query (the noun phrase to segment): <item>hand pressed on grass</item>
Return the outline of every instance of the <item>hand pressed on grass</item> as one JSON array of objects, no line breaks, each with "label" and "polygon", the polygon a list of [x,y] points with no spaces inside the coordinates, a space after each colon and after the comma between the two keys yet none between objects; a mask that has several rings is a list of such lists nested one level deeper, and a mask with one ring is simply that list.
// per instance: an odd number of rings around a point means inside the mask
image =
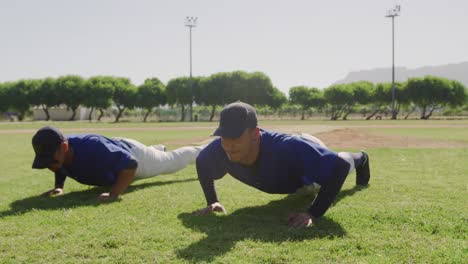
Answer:
[{"label": "hand pressed on grass", "polygon": [[55,188],[50,190],[49,190],[41,194],[41,196],[46,197],[56,196],[63,195],[63,189],[61,188]]},{"label": "hand pressed on grass", "polygon": [[193,212],[194,215],[199,215],[199,216],[203,215],[207,215],[212,213],[215,212],[221,212],[225,214],[227,213],[226,209],[218,202],[214,203],[205,208],[203,208],[199,210]]},{"label": "hand pressed on grass", "polygon": [[312,216],[307,213],[293,213],[288,216],[288,225],[293,228],[301,228],[310,226],[316,223],[316,221],[315,217]]}]

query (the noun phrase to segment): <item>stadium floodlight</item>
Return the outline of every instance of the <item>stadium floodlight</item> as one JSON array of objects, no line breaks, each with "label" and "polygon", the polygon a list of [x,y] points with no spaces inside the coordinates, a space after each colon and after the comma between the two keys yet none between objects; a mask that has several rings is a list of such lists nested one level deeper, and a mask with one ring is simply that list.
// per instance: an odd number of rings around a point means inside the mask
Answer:
[{"label": "stadium floodlight", "polygon": [[187,16],[185,20],[185,26],[189,28],[190,48],[190,67],[189,84],[191,93],[190,110],[190,122],[194,121],[193,120],[193,115],[192,113],[194,96],[193,93],[192,74],[192,28],[197,26],[197,17],[189,16]]},{"label": "stadium floodlight", "polygon": [[395,105],[396,98],[395,91],[395,59],[394,52],[395,54],[394,43],[394,19],[395,17],[400,15],[401,7],[400,5],[396,5],[395,7],[387,11],[387,13],[386,17],[391,17],[392,19],[392,119],[396,119],[397,115]]}]

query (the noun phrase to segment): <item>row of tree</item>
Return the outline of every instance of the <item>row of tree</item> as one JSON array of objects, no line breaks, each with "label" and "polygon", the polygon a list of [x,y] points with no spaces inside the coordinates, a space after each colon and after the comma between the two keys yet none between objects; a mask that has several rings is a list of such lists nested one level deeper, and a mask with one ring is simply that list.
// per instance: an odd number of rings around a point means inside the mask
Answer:
[{"label": "row of tree", "polygon": [[192,102],[212,107],[210,122],[214,116],[216,107],[232,101],[239,100],[258,105],[268,105],[276,108],[286,102],[286,96],[273,86],[269,77],[262,73],[258,72],[249,73],[240,71],[226,73],[219,73],[206,77],[182,77],[171,79],[166,85],[156,78],[147,79],[143,84],[137,87],[126,78],[107,76],[98,76],[87,79],[74,75],[63,76],[56,79],[52,78],[29,80],[22,80],[14,82],[0,83],[0,112],[9,111],[17,112],[21,121],[31,107],[41,107],[45,113],[46,119],[50,119],[49,108],[56,106],[64,105],[73,112],[69,120],[74,120],[78,106],[82,105],[90,108],[89,120],[94,110],[100,111],[99,121],[103,115],[104,110],[112,106],[117,108],[116,122],[118,122],[124,111],[135,107],[146,109],[144,122],[152,111],[159,106],[168,105],[181,107],[181,121],[185,120],[187,111]]},{"label": "row of tree", "polygon": [[[304,119],[304,112],[313,107],[320,110],[325,110],[330,116],[332,120],[342,119],[346,120],[349,114],[359,106],[364,107],[368,110],[367,121],[377,114],[392,108],[392,83],[386,83],[373,84],[366,81],[345,84],[336,84],[322,90],[301,86],[290,88],[289,95],[291,103],[302,106],[302,119]],[[421,111],[420,119],[429,119],[435,110],[439,110],[448,107],[468,106],[468,94],[467,90],[463,84],[457,81],[433,76],[427,76],[423,78],[410,78],[405,82],[399,83],[395,83],[395,108],[394,117],[396,117],[402,108],[407,109],[405,119],[411,114],[418,109]]]},{"label": "row of tree", "polygon": [[[20,121],[32,106],[43,108],[47,120],[50,120],[49,108],[56,106],[65,105],[74,112],[70,120],[75,118],[77,108],[81,105],[91,108],[89,119],[94,111],[99,111],[98,121],[103,115],[105,109],[113,106],[118,110],[114,121],[118,122],[125,110],[137,107],[145,110],[144,122],[157,107],[165,105],[178,106],[181,110],[181,121],[185,120],[187,111],[192,102],[210,107],[209,121],[213,120],[217,107],[238,100],[259,106],[267,106],[274,110],[279,110],[286,104],[299,105],[302,109],[301,119],[305,119],[305,112],[311,109],[326,112],[332,120],[347,119],[348,115],[358,107],[368,109],[366,120],[392,106],[392,85],[388,83],[373,84],[365,81],[343,84],[336,84],[322,90],[315,88],[302,86],[292,87],[289,92],[289,99],[273,85],[269,77],[260,72],[249,73],[241,71],[217,73],[207,77],[182,77],[171,79],[166,85],[156,78],[147,79],[141,86],[134,86],[127,77],[98,76],[87,79],[74,75],[51,78],[0,83],[0,112],[9,111],[18,112]],[[403,108],[408,110],[406,117],[417,109],[421,109],[421,119],[429,119],[435,110],[448,106],[455,107],[467,104],[468,94],[466,89],[460,82],[432,76],[421,78],[410,78],[407,82],[395,84],[396,98],[396,114]]]}]

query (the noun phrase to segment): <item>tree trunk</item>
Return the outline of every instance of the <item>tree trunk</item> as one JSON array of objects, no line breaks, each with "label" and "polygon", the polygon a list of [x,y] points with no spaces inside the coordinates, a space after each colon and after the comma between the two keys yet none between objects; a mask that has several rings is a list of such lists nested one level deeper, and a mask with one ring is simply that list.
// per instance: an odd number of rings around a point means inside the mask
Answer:
[{"label": "tree trunk", "polygon": [[406,121],[408,119],[409,115],[413,113],[415,111],[416,107],[413,107],[411,111],[408,112],[404,118]]},{"label": "tree trunk", "polygon": [[436,108],[436,106],[432,107],[432,108],[428,114],[426,115],[424,119],[427,120],[431,117],[433,112]]},{"label": "tree trunk", "polygon": [[306,109],[302,108],[302,113],[301,120],[304,120],[305,118],[305,110]]},{"label": "tree trunk", "polygon": [[143,122],[147,122],[147,118],[151,112],[152,109],[148,109],[148,110],[145,115],[143,121]]},{"label": "tree trunk", "polygon": [[344,114],[342,118],[342,120],[347,120],[347,117],[351,111],[349,111],[345,113]]},{"label": "tree trunk", "polygon": [[76,115],[76,111],[77,107],[70,107],[72,111],[72,115],[70,119],[69,120],[69,121],[73,121],[74,120]]},{"label": "tree trunk", "polygon": [[332,110],[331,115],[331,120],[337,120],[341,114],[341,110],[335,109],[337,110]]},{"label": "tree trunk", "polygon": [[427,106],[423,106],[422,111],[422,113],[420,119],[425,119],[426,107]]},{"label": "tree trunk", "polygon": [[100,123],[102,116],[103,118],[104,113],[102,108],[99,108],[100,115],[98,116],[97,121],[99,121]]},{"label": "tree trunk", "polygon": [[345,112],[342,119],[345,120],[347,120],[347,117],[352,110],[352,107],[347,108],[349,109],[344,110]]},{"label": "tree trunk", "polygon": [[25,112],[24,111],[20,111],[19,113],[18,111],[18,117],[17,115],[18,121],[23,121],[25,116]]},{"label": "tree trunk", "polygon": [[211,123],[213,119],[215,114],[216,106],[217,105],[212,105],[212,108],[209,120]]},{"label": "tree trunk", "polygon": [[90,113],[89,114],[88,119],[91,123],[92,119],[92,114],[94,110],[94,107],[91,107]]},{"label": "tree trunk", "polygon": [[125,110],[125,105],[123,108],[122,106],[122,110],[118,105],[117,107],[119,111],[118,110],[118,115],[116,117],[115,122],[118,123],[120,118],[121,117],[124,110]]},{"label": "tree trunk", "polygon": [[48,109],[49,108],[45,105],[42,105],[42,108],[46,116],[46,121],[49,121],[50,119],[50,115]]},{"label": "tree trunk", "polygon": [[372,114],[367,117],[366,116],[366,120],[369,120],[374,116],[380,111],[380,109],[376,109],[378,110],[375,110]]},{"label": "tree trunk", "polygon": [[185,119],[185,113],[186,115],[185,111],[185,107],[182,103],[181,105],[181,117],[180,122],[183,122]]}]

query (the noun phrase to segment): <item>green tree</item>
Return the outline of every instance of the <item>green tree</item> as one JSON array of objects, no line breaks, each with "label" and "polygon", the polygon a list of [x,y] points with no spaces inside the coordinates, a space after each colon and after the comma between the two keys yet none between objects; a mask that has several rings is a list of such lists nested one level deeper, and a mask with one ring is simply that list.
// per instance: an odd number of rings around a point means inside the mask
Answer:
[{"label": "green tree", "polygon": [[273,110],[278,111],[278,114],[280,114],[279,112],[283,105],[285,105],[287,102],[287,98],[284,93],[279,90],[278,88],[274,87],[271,93],[272,94],[268,94],[268,100],[267,105],[271,107]]},{"label": "green tree", "polygon": [[204,78],[200,81],[200,87],[199,92],[196,99],[197,103],[203,105],[211,107],[211,112],[209,120],[210,122],[213,120],[217,106],[222,106],[229,102],[233,101],[232,82],[232,73],[225,72],[221,72],[212,75],[208,77]]},{"label": "green tree", "polygon": [[0,83],[0,112],[4,112],[8,110],[10,106],[10,104],[7,92],[7,87],[10,85],[7,83]]},{"label": "green tree", "polygon": [[448,104],[453,100],[451,90],[452,92],[452,83],[448,79],[437,77],[431,76],[427,76],[423,78],[412,78],[408,80],[406,88],[409,96],[414,103],[421,109],[421,119],[429,119],[433,113],[433,111],[437,109],[441,109]]},{"label": "green tree", "polygon": [[336,120],[342,116],[346,112],[350,106],[350,103],[353,102],[353,94],[352,90],[348,88],[346,84],[336,84],[338,85],[333,85],[329,87],[324,90],[324,94],[325,102],[328,104],[331,117],[331,120]]},{"label": "green tree", "polygon": [[302,113],[301,116],[301,120],[305,120],[305,111],[309,110],[311,107],[315,107],[320,108],[324,105],[324,101],[322,92],[316,88],[310,88],[303,86],[298,86],[290,88],[289,94],[290,100],[292,104],[300,105]]},{"label": "green tree", "polygon": [[191,89],[189,85],[189,77],[179,77],[177,78],[171,79],[168,83],[166,87],[167,103],[170,105],[179,105],[181,108],[181,117],[180,121],[185,121],[186,110],[187,112],[186,106],[189,105],[192,100],[191,95]]},{"label": "green tree", "polygon": [[229,92],[225,93],[230,102],[239,100],[248,103],[252,105],[256,105],[263,106],[268,105],[271,101],[271,97],[276,95],[275,88],[272,83],[270,78],[262,72],[253,72],[249,73],[242,71],[234,71],[228,75],[229,77],[229,82],[225,88]]},{"label": "green tree", "polygon": [[113,101],[118,110],[118,113],[115,120],[116,124],[119,121],[125,109],[132,109],[135,105],[137,89],[130,81],[128,78],[115,77],[113,83],[114,88]]},{"label": "green tree", "polygon": [[68,75],[66,76],[62,76],[57,79],[57,94],[62,101],[68,108],[72,110],[72,115],[69,120],[71,121],[75,119],[76,111],[80,104],[84,102],[86,97],[85,88],[85,80],[81,76],[75,75]]},{"label": "green tree", "polygon": [[46,116],[46,121],[50,120],[49,108],[60,105],[62,101],[57,92],[57,83],[55,79],[49,77],[43,80],[37,80],[37,85],[35,85],[30,94],[30,99],[31,104],[37,106],[41,107],[44,112]]},{"label": "green tree", "polygon": [[352,99],[348,103],[348,105],[346,109],[343,113],[343,120],[346,120],[350,112],[353,111],[355,105],[357,104],[362,105],[366,105],[370,103],[371,95],[372,89],[373,91],[374,86],[371,82],[365,81],[360,81],[358,82],[354,82],[347,85],[346,86],[348,90],[349,88],[352,95]]},{"label": "green tree", "polygon": [[95,109],[99,110],[100,113],[97,119],[99,122],[104,114],[104,109],[109,108],[112,104],[112,100],[114,92],[114,85],[115,81],[113,76],[96,76],[88,79],[84,86],[86,95],[83,104],[91,109],[88,116],[88,120],[91,121],[92,119],[92,114]]},{"label": "green tree", "polygon": [[146,113],[143,120],[145,123],[149,114],[153,111],[155,107],[166,104],[165,85],[157,78],[152,78],[150,79],[146,79],[144,83],[138,87],[137,98],[137,106],[146,109]]},{"label": "green tree", "polygon": [[452,107],[463,106],[467,101],[468,97],[467,88],[460,82],[455,80],[451,80],[451,83],[450,92],[447,96],[448,105]]},{"label": "green tree", "polygon": [[387,83],[377,83],[369,93],[371,113],[366,117],[366,120],[370,120],[373,117],[379,112],[381,112],[384,106],[390,103],[391,103],[391,84]]},{"label": "green tree", "polygon": [[37,87],[40,83],[35,80],[22,80],[7,84],[7,89],[6,94],[8,99],[10,103],[9,104],[12,109],[18,112],[18,118],[21,122],[29,110],[31,105],[30,98],[31,100],[31,94]]}]

